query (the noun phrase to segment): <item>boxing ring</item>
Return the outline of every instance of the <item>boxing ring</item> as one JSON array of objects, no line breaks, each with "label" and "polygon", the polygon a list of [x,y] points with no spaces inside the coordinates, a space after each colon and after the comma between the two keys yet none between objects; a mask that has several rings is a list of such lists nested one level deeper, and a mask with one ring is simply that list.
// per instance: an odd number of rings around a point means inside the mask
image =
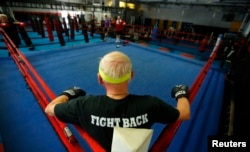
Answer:
[{"label": "boxing ring", "polygon": [[[176,104],[176,100],[170,97],[170,93],[173,86],[177,84],[187,84],[191,89],[190,99],[191,101],[191,118],[189,121],[181,122],[165,125],[157,124],[153,126],[154,132],[150,146],[151,151],[155,152],[162,151],[178,152],[185,151],[207,151],[207,139],[209,135],[216,135],[218,129],[222,105],[224,85],[224,72],[217,65],[213,63],[217,50],[216,45],[212,54],[206,63],[196,60],[186,58],[173,54],[159,50],[139,45],[134,43],[116,48],[114,43],[110,42],[77,46],[75,47],[28,53],[24,55],[21,51],[11,45],[10,40],[6,42],[12,57],[2,57],[0,60],[1,86],[0,99],[0,129],[3,144],[5,152],[34,151],[97,151],[99,152],[103,150],[80,128],[71,124],[66,124],[61,122],[54,118],[48,117],[44,114],[43,110],[47,103],[62,91],[67,88],[73,86],[78,86],[82,88],[89,94],[104,94],[105,90],[97,83],[98,62],[100,57],[110,51],[119,50],[126,53],[131,58],[135,75],[130,85],[130,93],[137,94],[149,94],[157,96],[172,105]],[[72,131],[73,135],[68,132],[68,130]]]}]

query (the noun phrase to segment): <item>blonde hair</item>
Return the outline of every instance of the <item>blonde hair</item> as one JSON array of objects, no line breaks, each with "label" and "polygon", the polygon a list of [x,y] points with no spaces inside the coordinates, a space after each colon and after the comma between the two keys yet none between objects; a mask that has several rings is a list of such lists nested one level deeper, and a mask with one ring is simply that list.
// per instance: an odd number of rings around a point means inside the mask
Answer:
[{"label": "blonde hair", "polygon": [[103,56],[103,58],[101,58],[99,65],[99,73],[102,78],[105,81],[111,83],[121,83],[129,79],[130,79],[132,70],[132,64],[129,57],[125,54],[121,52],[117,51],[113,51]]}]

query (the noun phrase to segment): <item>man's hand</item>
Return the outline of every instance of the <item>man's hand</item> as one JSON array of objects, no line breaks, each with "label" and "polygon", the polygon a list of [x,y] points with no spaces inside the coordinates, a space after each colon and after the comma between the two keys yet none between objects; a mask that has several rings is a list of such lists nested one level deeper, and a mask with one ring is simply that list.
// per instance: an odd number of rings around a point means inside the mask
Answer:
[{"label": "man's hand", "polygon": [[80,88],[75,86],[73,87],[72,87],[62,92],[60,95],[66,95],[67,96],[69,100],[76,98],[80,96],[85,96],[86,94],[86,92]]},{"label": "man's hand", "polygon": [[190,98],[189,97],[189,91],[188,86],[184,85],[178,85],[174,87],[173,88],[171,94],[171,96],[177,100],[182,97]]}]

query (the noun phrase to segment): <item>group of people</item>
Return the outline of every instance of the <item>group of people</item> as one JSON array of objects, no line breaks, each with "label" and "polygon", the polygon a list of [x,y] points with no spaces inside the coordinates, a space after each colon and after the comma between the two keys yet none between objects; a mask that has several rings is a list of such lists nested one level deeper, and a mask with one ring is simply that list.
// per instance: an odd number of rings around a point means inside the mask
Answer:
[{"label": "group of people", "polygon": [[112,143],[114,127],[127,128],[139,128],[150,129],[154,123],[158,123],[167,124],[179,120],[190,120],[190,114],[189,91],[188,86],[184,85],[177,85],[173,87],[170,95],[177,101],[176,108],[156,96],[148,95],[136,95],[129,92],[129,84],[134,76],[134,72],[130,58],[124,53],[120,51],[111,51],[102,57],[99,62],[97,77],[98,83],[105,88],[107,94],[99,95],[94,95],[86,94],[86,91],[78,87],[72,87],[64,91],[57,97],[49,103],[45,109],[45,112],[50,116],[55,116],[60,120],[67,123],[72,123],[80,126],[107,151],[112,151]]},{"label": "group of people", "polygon": [[[123,33],[124,27],[126,24],[127,23],[123,20],[122,20],[121,16],[117,16],[117,18],[113,21],[106,15],[105,14],[104,19],[101,23],[101,27],[103,27],[103,31],[101,33],[101,38],[104,42],[105,39],[108,35],[110,31],[111,30],[109,29],[114,27],[114,31],[116,36],[116,38],[115,42],[118,43],[121,41],[121,36]],[[96,27],[95,24],[96,24],[94,15],[92,15],[90,23],[91,27],[91,37],[93,37],[93,35],[95,32]]]}]

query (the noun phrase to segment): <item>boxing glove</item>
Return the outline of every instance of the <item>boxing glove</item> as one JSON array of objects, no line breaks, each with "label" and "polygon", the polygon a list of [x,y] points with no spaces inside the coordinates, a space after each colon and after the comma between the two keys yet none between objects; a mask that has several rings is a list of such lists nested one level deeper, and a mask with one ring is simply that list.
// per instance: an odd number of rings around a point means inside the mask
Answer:
[{"label": "boxing glove", "polygon": [[190,98],[189,97],[189,91],[188,86],[184,85],[176,85],[176,86],[172,88],[171,95],[173,98],[177,98],[175,99],[177,100],[182,97]]},{"label": "boxing glove", "polygon": [[80,96],[85,96],[86,94],[86,92],[80,88],[78,87],[74,87],[76,86],[72,87],[62,92],[60,95],[66,95],[69,99],[70,100],[76,98]]}]

